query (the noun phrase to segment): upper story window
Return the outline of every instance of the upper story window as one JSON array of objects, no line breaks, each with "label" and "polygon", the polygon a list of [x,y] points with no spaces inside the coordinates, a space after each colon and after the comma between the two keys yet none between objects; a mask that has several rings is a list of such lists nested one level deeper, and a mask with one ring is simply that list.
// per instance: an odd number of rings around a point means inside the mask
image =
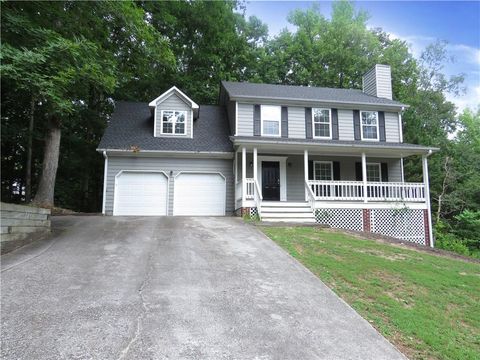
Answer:
[{"label": "upper story window", "polygon": [[333,180],[333,163],[329,161],[315,161],[314,164],[314,180]]},{"label": "upper story window", "polygon": [[331,109],[312,108],[313,123],[313,136],[316,138],[326,138],[331,139]]},{"label": "upper story window", "polygon": [[281,136],[281,106],[271,106],[261,105],[261,123],[262,135],[269,136]]},{"label": "upper story window", "polygon": [[185,122],[186,118],[186,111],[162,110],[161,115],[162,122],[161,127],[161,134],[175,134],[182,135],[186,134]]},{"label": "upper story window", "polygon": [[362,140],[378,140],[379,133],[378,124],[378,113],[373,111],[361,111],[361,136]]},{"label": "upper story window", "polygon": [[367,163],[366,165],[367,177],[367,181],[370,182],[380,182],[381,180],[381,167],[380,163]]}]

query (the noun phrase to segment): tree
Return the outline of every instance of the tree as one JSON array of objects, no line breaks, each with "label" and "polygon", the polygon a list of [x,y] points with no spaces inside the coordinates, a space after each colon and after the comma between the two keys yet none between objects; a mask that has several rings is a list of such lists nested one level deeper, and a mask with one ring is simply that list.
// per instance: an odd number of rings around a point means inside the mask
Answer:
[{"label": "tree", "polygon": [[[84,107],[104,109],[109,97],[116,87],[130,81],[135,75],[131,68],[155,64],[157,69],[163,69],[173,65],[174,60],[165,40],[144,20],[144,12],[132,2],[109,2],[83,3],[66,1],[53,3],[32,2],[28,3],[10,3],[2,4],[2,76],[11,86],[7,91],[28,94],[29,98],[41,104],[41,116],[46,124],[45,142],[42,171],[34,203],[44,206],[54,206],[54,191],[60,148],[61,129],[76,120],[83,121],[76,116]],[[96,116],[106,116],[100,109]],[[1,122],[12,123],[5,116]],[[2,87],[2,98],[5,91]]]}]

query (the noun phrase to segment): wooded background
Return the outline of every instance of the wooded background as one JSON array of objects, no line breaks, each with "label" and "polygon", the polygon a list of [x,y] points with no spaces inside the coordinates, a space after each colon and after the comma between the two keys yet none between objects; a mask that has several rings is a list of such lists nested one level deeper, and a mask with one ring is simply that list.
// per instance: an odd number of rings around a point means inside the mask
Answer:
[{"label": "wooded background", "polygon": [[[228,80],[360,89],[362,75],[376,63],[389,64],[392,69],[394,99],[411,105],[402,117],[405,142],[439,147],[441,151],[429,158],[432,208],[437,246],[479,257],[480,248],[480,108],[457,112],[454,104],[446,100],[445,94],[462,94],[463,75],[448,77],[443,73],[444,66],[450,59],[445,42],[439,41],[427,47],[419,59],[414,58],[405,42],[392,38],[380,29],[371,30],[367,28],[368,15],[349,2],[334,2],[331,19],[324,17],[316,6],[306,11],[296,10],[289,15],[288,21],[295,26],[295,31],[284,30],[276,36],[268,37],[268,27],[257,18],[245,16],[245,3],[233,1],[215,2],[196,1],[192,2],[86,2],[60,1],[56,2],[1,2],[1,23],[2,46],[1,55],[1,201],[56,206],[83,212],[101,212],[103,177],[103,157],[95,151],[114,106],[114,100],[150,101],[175,84],[199,104],[217,104],[220,80]],[[421,164],[419,159],[409,158],[404,165],[408,181],[421,181]]]}]

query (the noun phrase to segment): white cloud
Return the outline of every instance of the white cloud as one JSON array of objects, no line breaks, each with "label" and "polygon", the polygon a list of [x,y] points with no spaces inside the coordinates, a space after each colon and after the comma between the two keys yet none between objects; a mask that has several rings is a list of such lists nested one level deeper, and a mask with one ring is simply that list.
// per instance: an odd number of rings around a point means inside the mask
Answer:
[{"label": "white cloud", "polygon": [[[465,94],[461,96],[455,96],[447,93],[446,98],[457,106],[459,112],[463,111],[466,107],[476,109],[480,103],[480,49],[462,44],[447,44],[447,50],[449,54],[454,56],[454,62],[446,65],[444,71],[448,76],[457,75],[461,73],[465,74],[466,78],[464,84],[467,90]],[[392,38],[405,41],[408,45],[414,57],[418,59],[426,46],[435,42],[437,39],[433,37],[417,35],[409,35],[407,36],[394,33],[389,33]]]}]

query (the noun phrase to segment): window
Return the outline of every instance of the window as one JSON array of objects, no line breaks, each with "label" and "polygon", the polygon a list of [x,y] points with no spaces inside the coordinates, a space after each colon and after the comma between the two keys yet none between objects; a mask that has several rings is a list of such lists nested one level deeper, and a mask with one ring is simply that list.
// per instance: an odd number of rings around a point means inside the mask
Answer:
[{"label": "window", "polygon": [[262,135],[271,136],[280,136],[281,132],[280,128],[281,126],[281,106],[268,106],[262,105],[261,108]]},{"label": "window", "polygon": [[367,176],[367,181],[370,182],[380,182],[381,180],[381,167],[379,163],[368,163],[366,164]]},{"label": "window", "polygon": [[371,111],[361,111],[361,132],[362,140],[378,140],[378,113]]},{"label": "window", "polygon": [[330,109],[312,108],[313,124],[313,134],[315,138],[331,138],[331,113]]},{"label": "window", "polygon": [[314,164],[314,180],[333,180],[333,163],[328,161],[315,161]]},{"label": "window", "polygon": [[182,135],[186,134],[185,122],[186,118],[186,111],[162,110],[161,115],[162,122],[161,133],[164,134],[178,134]]}]

